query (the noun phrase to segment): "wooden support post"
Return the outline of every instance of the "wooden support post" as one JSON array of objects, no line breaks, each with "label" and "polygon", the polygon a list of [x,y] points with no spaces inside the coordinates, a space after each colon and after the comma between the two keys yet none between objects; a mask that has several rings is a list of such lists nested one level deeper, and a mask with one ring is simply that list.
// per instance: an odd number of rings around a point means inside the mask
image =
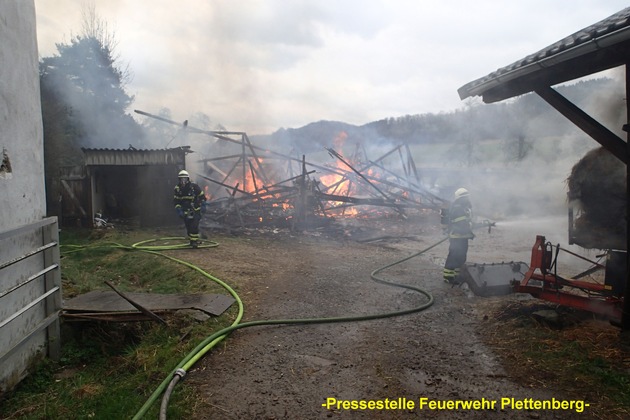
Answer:
[{"label": "wooden support post", "polygon": [[247,162],[248,160],[246,154],[245,142],[245,138],[243,134],[241,142],[242,150],[242,180],[243,190],[247,191],[247,180],[246,176],[247,170]]},{"label": "wooden support post", "polygon": [[534,91],[543,99],[568,119],[608,150],[616,157],[626,164],[628,163],[628,144],[597,121],[591,117],[551,87],[545,87]]},{"label": "wooden support post", "polygon": [[246,142],[259,170],[261,177],[263,181],[264,185],[270,184],[270,180],[267,175],[262,164],[261,160],[256,153],[255,149],[251,143],[247,135],[243,133],[243,137]]},{"label": "wooden support post", "polygon": [[407,152],[409,163],[417,182],[420,182],[420,178],[418,174],[414,159],[409,146],[408,144],[404,144]]},{"label": "wooden support post", "polygon": [[[626,268],[626,284],[624,294],[624,304],[622,312],[621,326],[623,330],[630,331],[630,277],[628,273],[630,269],[630,224],[627,224]],[[628,64],[625,65],[626,99],[626,109],[627,113],[626,124],[626,146],[625,150],[626,156],[626,186],[627,190],[626,195],[626,213],[629,209],[630,199],[630,173],[627,167],[628,158],[630,158],[630,135],[628,125],[630,122],[630,106],[628,103],[628,98],[630,98],[630,69]]]}]

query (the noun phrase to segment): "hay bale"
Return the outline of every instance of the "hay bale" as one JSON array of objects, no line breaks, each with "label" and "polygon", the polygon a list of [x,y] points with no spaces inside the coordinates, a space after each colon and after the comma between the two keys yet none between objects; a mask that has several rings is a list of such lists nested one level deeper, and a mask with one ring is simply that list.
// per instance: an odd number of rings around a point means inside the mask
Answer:
[{"label": "hay bale", "polygon": [[[619,242],[625,243],[627,218],[626,165],[601,146],[590,151],[579,161],[575,164],[567,181],[568,187],[568,199],[579,207],[581,213],[575,222],[576,237],[583,238],[583,243],[575,242],[580,245],[591,248],[619,248]],[[610,241],[616,246],[610,246]],[[605,239],[610,236],[610,240]],[[590,238],[587,242],[585,238]]]}]

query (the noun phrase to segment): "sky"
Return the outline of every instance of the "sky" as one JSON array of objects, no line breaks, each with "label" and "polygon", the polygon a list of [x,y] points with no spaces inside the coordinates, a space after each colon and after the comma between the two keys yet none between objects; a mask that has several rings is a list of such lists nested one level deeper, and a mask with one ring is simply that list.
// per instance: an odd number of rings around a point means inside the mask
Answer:
[{"label": "sky", "polygon": [[72,37],[81,33],[83,12],[90,3],[115,37],[120,64],[129,67],[132,77],[125,90],[136,99],[127,111],[140,121],[145,118],[132,112],[136,109],[156,115],[163,108],[170,109],[173,120],[182,121],[199,112],[206,114],[213,125],[220,124],[228,130],[246,132],[250,135],[270,134],[281,128],[296,128],[322,120],[339,121],[359,125],[391,117],[456,111],[466,105],[457,94],[458,88],[541,49],[628,6],[623,0],[531,0],[527,1],[479,0],[209,0],[35,0],[39,57],[56,55],[56,43],[68,43]]}]

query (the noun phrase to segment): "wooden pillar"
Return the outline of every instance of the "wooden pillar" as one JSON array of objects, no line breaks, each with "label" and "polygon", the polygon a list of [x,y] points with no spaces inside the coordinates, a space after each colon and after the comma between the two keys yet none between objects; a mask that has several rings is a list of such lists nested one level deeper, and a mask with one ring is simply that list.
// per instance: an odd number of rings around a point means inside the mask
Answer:
[{"label": "wooden pillar", "polygon": [[[622,329],[626,331],[630,330],[630,275],[628,275],[628,270],[630,270],[630,224],[627,223],[626,269],[626,285],[624,293],[624,304],[621,323]],[[626,152],[628,157],[630,157],[630,143],[627,141],[630,140],[628,124],[630,123],[630,107],[627,100],[630,98],[630,68],[629,64],[625,64],[625,80],[626,92],[625,96],[626,100],[626,110],[627,116],[625,130],[626,128]],[[630,200],[630,175],[626,165],[626,179],[627,185],[626,198],[627,202],[626,213],[629,209],[628,203]]]}]

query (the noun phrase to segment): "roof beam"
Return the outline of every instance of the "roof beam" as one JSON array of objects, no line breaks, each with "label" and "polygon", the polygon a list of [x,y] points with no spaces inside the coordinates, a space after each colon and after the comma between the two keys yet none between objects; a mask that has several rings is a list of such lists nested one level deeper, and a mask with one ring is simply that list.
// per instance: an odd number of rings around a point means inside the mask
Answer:
[{"label": "roof beam", "polygon": [[628,150],[627,143],[587,114],[551,87],[547,86],[534,90],[538,95],[567,118],[615,156],[627,165],[628,161]]}]

